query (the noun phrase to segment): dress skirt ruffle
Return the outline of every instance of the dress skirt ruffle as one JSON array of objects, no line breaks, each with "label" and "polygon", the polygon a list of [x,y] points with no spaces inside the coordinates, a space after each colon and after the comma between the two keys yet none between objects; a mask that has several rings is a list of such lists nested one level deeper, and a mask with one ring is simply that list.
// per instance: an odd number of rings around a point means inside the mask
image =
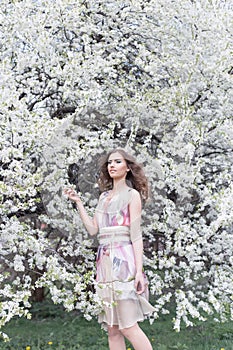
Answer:
[{"label": "dress skirt ruffle", "polygon": [[129,234],[129,228],[125,226],[113,226],[100,229],[98,237],[100,243],[97,255],[97,293],[102,301],[103,311],[98,315],[98,320],[105,329],[109,326],[118,325],[119,329],[123,329],[133,326],[136,322],[143,321],[145,317],[155,310],[148,301],[148,285],[144,294],[138,295],[135,290],[134,281],[136,272],[133,248]]}]

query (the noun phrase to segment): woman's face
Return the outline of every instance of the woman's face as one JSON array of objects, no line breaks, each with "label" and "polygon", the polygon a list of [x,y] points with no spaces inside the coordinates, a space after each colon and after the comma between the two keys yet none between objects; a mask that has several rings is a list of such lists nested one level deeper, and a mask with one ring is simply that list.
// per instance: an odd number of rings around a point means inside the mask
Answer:
[{"label": "woman's face", "polygon": [[115,152],[110,155],[108,159],[108,163],[107,167],[108,171],[109,174],[112,179],[121,179],[125,178],[127,173],[129,169],[125,160],[122,155],[118,152]]}]

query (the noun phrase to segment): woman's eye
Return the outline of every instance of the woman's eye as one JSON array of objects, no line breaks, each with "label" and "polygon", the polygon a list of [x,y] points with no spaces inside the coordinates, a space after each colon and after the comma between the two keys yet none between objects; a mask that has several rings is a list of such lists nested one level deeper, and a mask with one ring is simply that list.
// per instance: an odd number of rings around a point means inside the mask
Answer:
[{"label": "woman's eye", "polygon": [[117,160],[116,163],[121,163],[121,160]]}]

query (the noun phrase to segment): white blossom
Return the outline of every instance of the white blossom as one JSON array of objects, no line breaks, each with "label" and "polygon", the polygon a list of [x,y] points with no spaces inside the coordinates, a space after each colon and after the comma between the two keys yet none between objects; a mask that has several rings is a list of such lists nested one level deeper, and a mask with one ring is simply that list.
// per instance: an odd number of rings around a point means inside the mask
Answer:
[{"label": "white blossom", "polygon": [[167,305],[175,302],[176,312],[173,328],[179,330],[182,322],[189,326],[215,312],[219,313],[219,321],[232,316],[232,240],[233,214],[232,157],[233,145],[232,98],[232,25],[233,9],[227,2],[217,1],[173,2],[169,0],[135,1],[83,1],[60,0],[55,2],[22,0],[12,3],[2,0],[0,14],[1,27],[0,40],[0,136],[1,140],[0,201],[1,224],[0,241],[0,264],[5,273],[0,278],[0,296],[3,301],[0,316],[0,327],[15,316],[30,317],[28,300],[36,288],[48,288],[54,302],[63,304],[67,310],[80,309],[88,320],[99,312],[100,302],[87,287],[95,284],[95,256],[92,248],[95,243],[89,240],[78,214],[62,194],[62,190],[69,184],[68,168],[73,164],[79,165],[78,182],[83,202],[92,216],[98,199],[96,159],[111,148],[124,147],[136,156],[145,166],[146,173],[150,181],[151,199],[143,211],[143,225],[144,241],[151,247],[158,243],[158,251],[146,250],[145,269],[150,281],[150,290],[155,298],[155,312],[149,322],[168,312]]}]

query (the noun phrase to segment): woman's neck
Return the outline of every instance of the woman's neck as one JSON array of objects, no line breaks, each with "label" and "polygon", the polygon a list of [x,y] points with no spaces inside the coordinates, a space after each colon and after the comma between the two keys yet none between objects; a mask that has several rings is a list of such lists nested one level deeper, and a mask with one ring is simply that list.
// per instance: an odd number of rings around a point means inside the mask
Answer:
[{"label": "woman's neck", "polygon": [[126,183],[125,179],[121,179],[119,180],[115,179],[113,183],[113,190],[112,190],[114,193],[123,191],[124,190],[128,188],[127,184]]}]

